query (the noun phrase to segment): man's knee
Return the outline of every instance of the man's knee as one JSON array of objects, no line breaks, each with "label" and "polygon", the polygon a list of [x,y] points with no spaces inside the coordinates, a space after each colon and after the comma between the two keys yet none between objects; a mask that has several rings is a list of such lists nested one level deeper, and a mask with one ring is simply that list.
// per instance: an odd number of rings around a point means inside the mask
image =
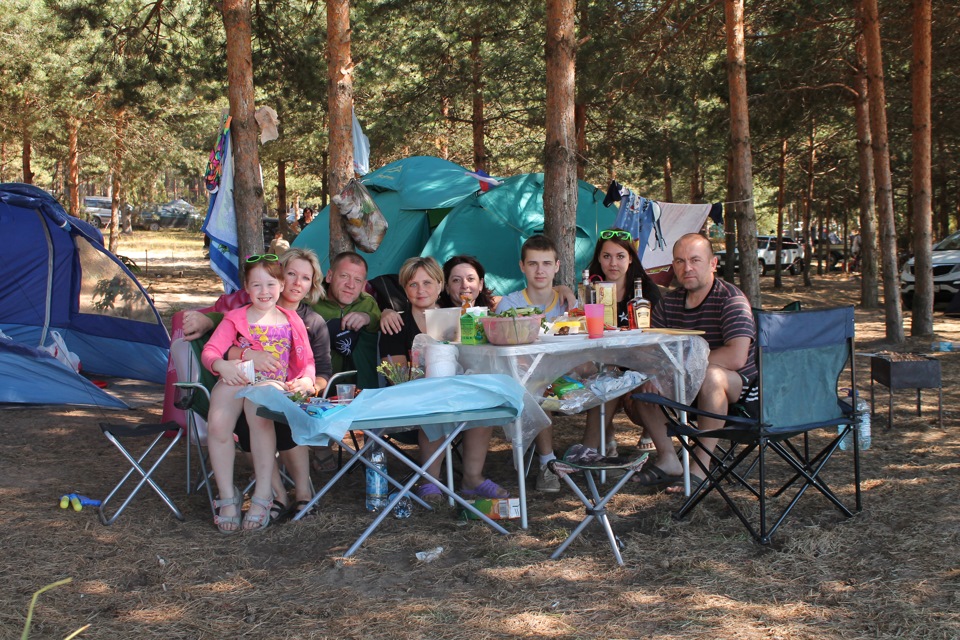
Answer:
[{"label": "man's knee", "polygon": [[701,388],[700,393],[701,397],[708,397],[721,392],[727,398],[729,402],[734,402],[739,397],[742,390],[743,382],[739,372],[729,370],[719,366],[712,364],[708,366]]}]

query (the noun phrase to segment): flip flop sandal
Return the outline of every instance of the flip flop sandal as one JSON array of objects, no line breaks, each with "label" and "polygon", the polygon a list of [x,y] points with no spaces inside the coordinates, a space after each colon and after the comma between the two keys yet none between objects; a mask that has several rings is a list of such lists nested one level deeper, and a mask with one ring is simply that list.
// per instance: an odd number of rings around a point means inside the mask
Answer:
[{"label": "flip flop sandal", "polygon": [[316,473],[327,473],[336,471],[338,468],[338,463],[337,456],[327,447],[324,453],[319,453],[315,452],[311,457],[311,470]]},{"label": "flip flop sandal", "polygon": [[[665,488],[665,493],[683,495],[684,489],[684,484],[682,476],[677,481],[670,484]],[[696,493],[698,487],[704,482],[704,478],[692,473],[690,475],[690,485],[692,494]]]},{"label": "flip flop sandal", "polygon": [[262,499],[252,495],[251,502],[254,505],[259,506],[265,509],[264,513],[255,515],[251,515],[249,511],[243,516],[243,525],[252,524],[259,525],[252,527],[245,526],[241,529],[245,532],[259,532],[265,529],[270,525],[271,515],[272,500]]},{"label": "flip flop sandal", "polygon": [[[236,486],[233,486],[234,496],[229,499],[218,499],[214,500],[214,506],[217,512],[214,518],[214,523],[221,534],[228,535],[239,533],[241,530],[241,520],[240,509],[242,505],[242,495],[239,491]],[[237,509],[237,515],[233,516],[223,516],[219,515],[219,510],[227,506],[235,506]],[[235,528],[226,529],[223,525],[233,525]]]},{"label": "flip flop sandal", "polygon": [[480,485],[472,489],[462,487],[460,493],[461,497],[473,499],[479,498],[486,499],[504,499],[509,498],[509,492],[487,477]]},{"label": "flip flop sandal", "polygon": [[654,452],[656,449],[653,440],[642,436],[638,442],[637,448],[641,452]]},{"label": "flip flop sandal", "polygon": [[284,504],[277,499],[273,499],[270,508],[270,520],[278,523],[287,517],[290,512],[290,507]]},{"label": "flip flop sandal", "polygon": [[415,491],[418,497],[426,502],[438,502],[442,499],[444,495],[440,488],[431,482],[427,482],[417,487]]},{"label": "flip flop sandal", "polygon": [[[309,501],[301,500],[295,503],[291,508],[289,514],[294,517],[310,504]],[[302,516],[301,520],[312,517],[316,512],[316,504],[308,510],[309,511]]]},{"label": "flip flop sandal", "polygon": [[654,464],[649,464],[645,466],[631,478],[631,481],[646,487],[658,487],[676,483],[678,480],[682,482],[682,475],[676,476],[668,474]]}]

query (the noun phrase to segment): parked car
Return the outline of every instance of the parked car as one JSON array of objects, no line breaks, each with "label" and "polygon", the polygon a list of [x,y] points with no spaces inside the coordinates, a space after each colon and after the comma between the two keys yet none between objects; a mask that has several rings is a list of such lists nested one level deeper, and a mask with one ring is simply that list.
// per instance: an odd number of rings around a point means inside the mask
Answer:
[{"label": "parked car", "polygon": [[[781,267],[792,275],[802,273],[804,267],[803,252],[803,247],[791,238],[785,236],[782,243],[781,258]],[[761,277],[775,268],[777,236],[757,236],[757,243],[758,247],[757,253]],[[716,252],[721,268],[726,263],[726,251],[721,251]],[[735,269],[739,269],[739,253],[735,248]]]},{"label": "parked car", "polygon": [[[932,248],[932,266],[935,301],[950,301],[960,289],[960,230],[946,237]],[[900,277],[901,293],[905,307],[912,307],[916,279],[914,271],[914,258],[910,258],[906,263],[901,271]]]},{"label": "parked car", "polygon": [[91,223],[101,228],[105,228],[110,225],[111,220],[112,202],[110,197],[96,196],[86,196],[83,200],[83,209]]},{"label": "parked car", "polygon": [[154,204],[145,206],[140,213],[140,226],[155,231],[163,227],[181,228],[199,226],[203,221],[203,214],[190,204],[182,199],[177,199],[162,205]]}]

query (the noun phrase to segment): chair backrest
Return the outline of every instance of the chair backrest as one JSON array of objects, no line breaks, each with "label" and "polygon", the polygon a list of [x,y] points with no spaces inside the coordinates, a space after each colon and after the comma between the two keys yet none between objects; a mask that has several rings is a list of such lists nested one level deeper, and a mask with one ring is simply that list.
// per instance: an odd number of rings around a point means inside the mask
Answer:
[{"label": "chair backrest", "polygon": [[766,424],[773,425],[772,432],[786,432],[835,425],[845,420],[838,398],[838,382],[846,366],[850,362],[850,388],[856,388],[853,359],[854,341],[854,311],[852,306],[800,311],[758,311],[755,316],[757,321],[757,359],[759,372],[760,418]]}]

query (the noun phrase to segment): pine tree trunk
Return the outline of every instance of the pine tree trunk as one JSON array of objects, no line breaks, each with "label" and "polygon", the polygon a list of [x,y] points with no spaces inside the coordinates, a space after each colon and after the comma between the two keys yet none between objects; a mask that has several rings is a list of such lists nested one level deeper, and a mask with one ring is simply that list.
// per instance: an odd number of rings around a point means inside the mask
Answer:
[{"label": "pine tree trunk", "polygon": [[222,0],[222,13],[226,36],[228,91],[231,118],[231,143],[234,159],[234,205],[236,213],[239,254],[242,261],[244,256],[263,253],[263,237],[262,216],[264,205],[264,197],[260,174],[258,142],[258,126],[255,120],[255,96],[253,80],[250,0]]},{"label": "pine tree trunk", "polygon": [[860,0],[861,14],[866,47],[868,72],[868,90],[876,188],[877,207],[880,231],[881,267],[884,299],[885,321],[885,336],[888,341],[899,344],[905,340],[901,303],[899,290],[897,241],[892,194],[892,185],[886,113],[886,101],[877,0]]},{"label": "pine tree trunk", "polygon": [[875,202],[875,188],[872,143],[870,128],[868,85],[866,70],[866,52],[864,39],[861,33],[856,45],[857,69],[854,81],[856,93],[855,100],[855,109],[859,171],[859,212],[861,241],[860,258],[861,286],[861,306],[866,309],[875,309],[879,307],[879,293],[877,249],[877,226]]},{"label": "pine tree trunk", "polygon": [[481,49],[482,37],[478,34],[473,34],[471,38],[470,56],[472,72],[472,134],[474,167],[476,171],[488,171],[487,153],[485,146],[484,88]]},{"label": "pine tree trunk", "polygon": [[757,231],[752,188],[752,156],[749,123],[744,35],[744,0],[725,0],[725,12],[727,51],[728,79],[730,98],[732,155],[732,176],[734,208],[737,213],[737,243],[741,258],[740,284],[744,293],[753,306],[759,308],[761,304],[759,281],[759,267],[757,259]]},{"label": "pine tree trunk", "polygon": [[673,193],[673,187],[672,164],[670,156],[667,154],[664,164],[664,196],[665,202],[674,202]]},{"label": "pine tree trunk", "polygon": [[911,336],[926,336],[933,334],[933,311],[934,297],[932,273],[932,198],[931,119],[931,0],[913,0],[914,4],[911,77],[912,87],[912,196],[915,288],[911,329]]},{"label": "pine tree trunk", "polygon": [[587,154],[587,141],[586,130],[587,106],[580,97],[575,105],[574,119],[575,123],[577,158],[577,176],[578,180],[584,180],[586,176]]},{"label": "pine tree trunk", "polygon": [[22,122],[22,152],[21,156],[22,162],[22,179],[25,184],[33,184],[33,180],[34,174],[31,167],[32,147],[32,132],[31,123],[25,117]]},{"label": "pine tree trunk", "polygon": [[788,141],[785,136],[781,141],[781,151],[779,161],[778,176],[777,216],[776,247],[774,279],[774,288],[778,289],[782,288],[782,245],[785,197],[785,183],[786,161],[788,146]]},{"label": "pine tree trunk", "polygon": [[816,148],[815,144],[816,130],[815,121],[811,121],[807,155],[807,182],[803,199],[803,220],[802,224],[804,241],[804,286],[812,287],[811,268],[815,257],[813,240],[815,231],[811,228],[811,222],[815,183],[814,174],[816,159]]},{"label": "pine tree trunk", "polygon": [[560,261],[559,282],[570,285],[575,282],[575,253],[576,215],[578,194],[575,127],[574,118],[575,90],[575,0],[546,0],[546,128],[544,192],[544,232],[557,246]]},{"label": "pine tree trunk", "polygon": [[112,253],[116,253],[118,249],[122,200],[122,172],[125,153],[125,129],[126,123],[125,112],[122,107],[114,115],[115,132],[113,162],[111,171],[112,175],[111,194],[111,219],[109,227],[109,241],[108,248]]},{"label": "pine tree trunk", "polygon": [[[284,238],[290,239],[293,236],[290,225],[287,220],[287,199],[286,176],[286,161],[281,159],[277,163],[277,203],[278,227],[281,234]],[[267,240],[265,237],[265,244],[267,244]]]},{"label": "pine tree trunk", "polygon": [[75,217],[79,216],[80,210],[79,187],[78,134],[79,136],[80,119],[72,116],[67,118],[68,140],[68,154],[67,163],[68,185],[69,194],[68,198],[69,214]]},{"label": "pine tree trunk", "polygon": [[[328,98],[330,157],[328,173],[329,177],[329,189],[332,196],[339,194],[353,176],[352,113],[352,102],[353,98],[350,20],[350,0],[327,0],[327,40],[329,60],[328,65]],[[344,251],[353,250],[354,246],[351,238],[347,233],[337,205],[331,201],[330,208],[330,258]]]}]

